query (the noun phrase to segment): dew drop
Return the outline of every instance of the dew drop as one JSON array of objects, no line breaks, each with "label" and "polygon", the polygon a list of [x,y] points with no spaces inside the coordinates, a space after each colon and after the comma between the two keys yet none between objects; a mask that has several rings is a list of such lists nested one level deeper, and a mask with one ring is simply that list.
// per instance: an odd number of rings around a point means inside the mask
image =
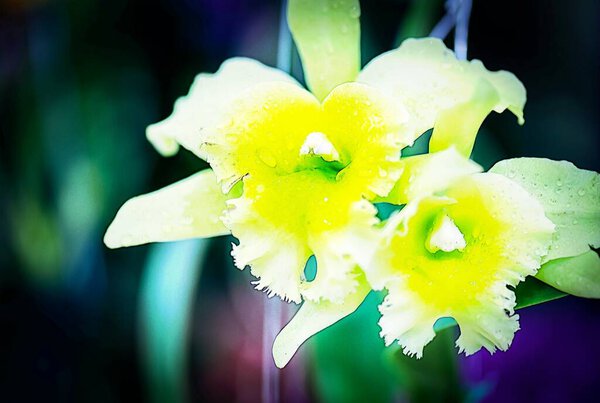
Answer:
[{"label": "dew drop", "polygon": [[580,196],[584,196],[586,192],[584,189],[580,189],[578,192],[579,197]]},{"label": "dew drop", "polygon": [[260,184],[258,186],[257,184],[256,190],[258,193],[262,193],[265,189],[264,185]]},{"label": "dew drop", "polygon": [[263,163],[272,168],[276,167],[277,165],[277,161],[275,157],[272,153],[272,152],[266,149],[263,149],[258,151],[258,157]]},{"label": "dew drop", "polygon": [[514,178],[516,176],[516,172],[513,170],[509,170],[508,175],[509,178]]},{"label": "dew drop", "polygon": [[557,186],[560,187],[563,185],[562,181],[560,180],[559,179],[556,183]]}]

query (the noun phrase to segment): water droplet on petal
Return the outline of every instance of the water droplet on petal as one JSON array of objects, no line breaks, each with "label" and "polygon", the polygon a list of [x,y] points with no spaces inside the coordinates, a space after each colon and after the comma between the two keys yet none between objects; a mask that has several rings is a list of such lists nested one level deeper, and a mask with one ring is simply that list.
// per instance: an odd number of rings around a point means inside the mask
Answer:
[{"label": "water droplet on petal", "polygon": [[277,165],[277,160],[271,151],[266,149],[263,149],[258,151],[258,157],[263,163],[272,168],[276,167]]},{"label": "water droplet on petal", "polygon": [[586,192],[584,189],[580,189],[578,192],[579,197],[580,196],[584,196]]}]

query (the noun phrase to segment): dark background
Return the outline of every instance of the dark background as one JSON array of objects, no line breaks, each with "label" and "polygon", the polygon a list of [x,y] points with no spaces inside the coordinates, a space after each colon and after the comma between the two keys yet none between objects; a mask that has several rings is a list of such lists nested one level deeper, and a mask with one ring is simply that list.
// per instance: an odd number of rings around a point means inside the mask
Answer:
[{"label": "dark background", "polygon": [[[146,125],[167,117],[176,98],[186,93],[194,75],[201,71],[214,72],[225,58],[242,54],[275,65],[280,7],[277,1],[228,0],[116,1],[0,0],[0,362],[0,402],[49,401],[106,402],[160,400],[153,385],[162,382],[147,376],[148,351],[143,349],[144,331],[139,325],[150,246],[111,251],[102,246],[101,237],[119,206],[131,196],[157,189],[206,166],[185,151],[170,159],[160,158],[143,136]],[[370,332],[363,340],[355,318],[326,331],[282,375],[282,398],[286,401],[330,400],[332,396],[360,402],[364,392],[368,399],[427,399],[413,390],[428,388],[441,400],[485,398],[489,401],[594,401],[600,381],[600,303],[571,297],[522,311],[521,329],[508,353],[481,352],[456,364],[451,357],[433,359],[408,372],[378,368],[382,349],[377,335],[374,316],[365,313]],[[593,1],[473,1],[468,57],[482,59],[488,68],[512,70],[529,90],[525,125],[519,128],[513,116],[492,114],[483,125],[473,157],[487,168],[500,159],[517,156],[537,156],[570,160],[581,168],[599,170],[599,73],[600,3]],[[183,372],[179,393],[193,401],[256,401],[260,398],[261,294],[251,291],[248,273],[238,273],[228,260],[229,238],[209,241],[203,272],[193,296]],[[362,1],[362,34],[363,62],[397,45],[402,37],[426,35],[445,11],[441,1]],[[297,59],[292,73],[301,76]],[[158,321],[167,333],[170,324]]]}]

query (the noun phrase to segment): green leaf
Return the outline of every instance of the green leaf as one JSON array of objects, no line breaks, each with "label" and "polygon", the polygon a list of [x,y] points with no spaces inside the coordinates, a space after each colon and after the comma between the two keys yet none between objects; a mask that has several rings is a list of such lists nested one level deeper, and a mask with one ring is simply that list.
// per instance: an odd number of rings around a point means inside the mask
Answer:
[{"label": "green leaf", "polygon": [[435,23],[435,19],[439,16],[437,15],[443,5],[441,0],[412,0],[409,7],[406,12],[403,20],[400,25],[395,42],[396,46],[406,39],[416,37],[424,37],[428,35]]},{"label": "green leaf", "polygon": [[490,171],[504,175],[519,184],[540,201],[548,218],[556,225],[556,231],[551,249],[545,258],[544,262],[560,258],[580,255],[590,250],[590,246],[596,248],[600,246],[600,175],[596,172],[580,169],[568,161],[555,161],[539,158],[517,158],[498,162]]},{"label": "green leaf", "polygon": [[407,401],[414,402],[437,402],[442,401],[455,402],[464,401],[466,389],[461,380],[455,347],[456,329],[447,329],[439,331],[433,341],[426,346],[424,356],[420,359],[404,355],[400,347],[393,347],[386,350],[386,354],[392,371],[396,375],[402,390],[406,395]]},{"label": "green leaf", "polygon": [[315,96],[322,101],[332,89],[341,83],[354,81],[360,69],[360,8],[358,0],[289,0],[288,11],[288,22],[295,42],[298,48],[308,86]]},{"label": "green leaf", "polygon": [[581,297],[588,298],[600,298],[600,258],[596,252],[591,250],[583,254],[577,256],[552,260],[543,265],[541,269],[537,272],[536,278],[564,292]]},{"label": "green leaf", "polygon": [[354,402],[385,403],[393,401],[393,397],[397,392],[397,381],[389,369],[384,344],[378,335],[379,329],[377,322],[379,315],[377,308],[383,298],[381,293],[371,292],[363,303],[354,314],[347,316],[335,325],[324,330],[308,341],[308,345],[314,347],[312,378],[315,386],[316,401],[337,403]]},{"label": "green leaf", "polygon": [[528,277],[525,281],[520,283],[516,288],[515,292],[517,303],[515,309],[519,309],[539,304],[561,298],[568,295],[552,287],[545,284],[533,277]]}]

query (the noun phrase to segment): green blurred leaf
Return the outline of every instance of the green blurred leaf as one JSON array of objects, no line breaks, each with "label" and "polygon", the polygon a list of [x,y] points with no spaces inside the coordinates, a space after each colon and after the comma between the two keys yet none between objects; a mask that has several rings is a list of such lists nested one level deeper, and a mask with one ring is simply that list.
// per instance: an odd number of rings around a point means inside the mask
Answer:
[{"label": "green blurred leaf", "polygon": [[205,239],[196,239],[171,243],[156,244],[152,248],[141,283],[139,306],[141,349],[142,360],[150,400],[156,402],[186,402],[186,373],[187,341],[191,320],[191,310],[194,294],[202,268],[201,263],[205,255],[209,241]]},{"label": "green blurred leaf", "polygon": [[561,298],[568,295],[552,287],[547,285],[533,277],[529,277],[517,286],[515,291],[517,302],[516,309],[519,309],[539,304]]},{"label": "green blurred leaf", "polygon": [[28,192],[10,207],[9,219],[12,245],[18,258],[23,266],[26,276],[35,284],[45,288],[59,284],[64,276],[63,266],[64,262],[63,258],[66,246],[60,235],[60,229],[56,217],[51,209],[43,205],[37,196]]},{"label": "green blurred leaf", "polygon": [[595,251],[591,250],[583,254],[577,256],[553,260],[544,264],[537,274],[536,278],[563,292],[585,298],[600,298],[600,258]]},{"label": "green blurred leaf", "polygon": [[358,0],[289,0],[288,13],[288,22],[295,42],[300,54],[307,83],[312,92],[321,100],[336,86],[342,83],[354,81],[360,69],[360,8]]},{"label": "green blurred leaf", "polygon": [[306,343],[314,348],[314,380],[318,401],[339,403],[348,402],[391,402],[397,389],[397,382],[387,366],[383,341],[378,337],[379,329],[377,323],[379,316],[377,306],[382,300],[381,294],[372,292],[354,314],[350,315],[334,325],[322,331]]},{"label": "green blurred leaf", "polygon": [[440,10],[442,10],[442,0],[412,0],[399,29],[396,39],[396,47],[399,46],[402,41],[408,38],[421,37],[427,36],[433,27]]},{"label": "green blurred leaf", "polygon": [[457,328],[448,328],[437,333],[433,341],[425,347],[423,358],[418,359],[404,355],[399,347],[386,350],[390,370],[394,372],[407,400],[411,402],[438,402],[442,401],[455,402],[464,400],[466,389],[461,380],[458,365],[457,356],[454,345]]}]

